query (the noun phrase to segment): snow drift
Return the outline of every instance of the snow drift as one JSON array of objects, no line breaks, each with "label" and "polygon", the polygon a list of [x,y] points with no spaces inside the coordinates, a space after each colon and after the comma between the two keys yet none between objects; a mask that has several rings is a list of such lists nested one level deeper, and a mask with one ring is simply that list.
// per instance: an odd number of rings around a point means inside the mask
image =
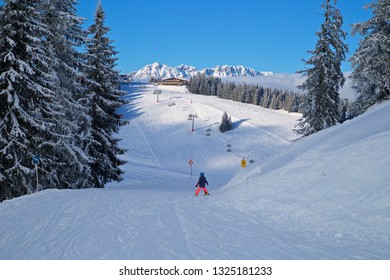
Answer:
[{"label": "snow drift", "polygon": [[237,209],[253,216],[261,216],[261,218],[286,230],[311,232],[315,235],[326,235],[341,239],[368,240],[390,244],[390,147],[388,143],[390,136],[390,124],[387,119],[390,114],[390,102],[376,106],[360,117],[298,141],[292,145],[285,151],[270,159],[265,160],[245,174],[239,174],[223,188],[227,191],[223,197]]}]

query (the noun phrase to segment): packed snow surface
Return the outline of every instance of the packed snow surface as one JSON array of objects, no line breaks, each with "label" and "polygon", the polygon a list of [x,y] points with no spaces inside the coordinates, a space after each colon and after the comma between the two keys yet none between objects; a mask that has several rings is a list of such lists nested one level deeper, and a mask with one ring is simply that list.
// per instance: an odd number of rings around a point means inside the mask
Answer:
[{"label": "packed snow surface", "polygon": [[[66,190],[48,190],[0,203],[0,259],[390,259],[390,124],[390,102],[375,106],[362,116],[298,141],[293,129],[301,115],[273,110],[216,98],[189,94],[184,87],[159,86],[162,91],[157,104],[156,86],[133,84],[126,87],[128,104],[121,110],[129,124],[123,127],[119,134],[121,146],[129,149],[123,157],[128,162],[122,167],[125,172],[123,182],[110,184],[106,189]],[[204,171],[209,182],[210,197],[194,196],[195,186],[200,171]],[[222,134],[217,130],[224,110],[233,118],[234,130]],[[189,114],[196,114],[193,131]],[[243,157],[247,160],[247,167],[242,168],[240,164]],[[191,178],[190,158],[193,162]]]}]

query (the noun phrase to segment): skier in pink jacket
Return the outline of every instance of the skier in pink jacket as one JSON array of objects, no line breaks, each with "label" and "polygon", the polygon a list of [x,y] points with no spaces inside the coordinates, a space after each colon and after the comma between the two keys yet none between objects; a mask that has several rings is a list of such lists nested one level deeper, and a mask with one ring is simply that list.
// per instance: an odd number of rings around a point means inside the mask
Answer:
[{"label": "skier in pink jacket", "polygon": [[195,186],[196,187],[197,187],[195,194],[196,197],[199,193],[202,188],[204,192],[204,196],[208,196],[209,194],[208,190],[206,188],[206,184],[207,186],[209,185],[204,173],[205,172],[201,172],[200,175],[198,182]]}]

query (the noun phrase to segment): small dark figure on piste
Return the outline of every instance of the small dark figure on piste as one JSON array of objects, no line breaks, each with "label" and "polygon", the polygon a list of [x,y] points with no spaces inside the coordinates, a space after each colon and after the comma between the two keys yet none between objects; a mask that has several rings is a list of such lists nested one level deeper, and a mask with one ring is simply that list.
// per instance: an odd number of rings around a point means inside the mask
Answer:
[{"label": "small dark figure on piste", "polygon": [[207,186],[209,185],[204,173],[205,172],[201,172],[200,175],[198,182],[195,186],[197,188],[195,192],[195,196],[197,196],[202,188],[203,192],[204,190],[204,196],[208,196],[209,194],[208,190],[206,188],[206,184]]}]

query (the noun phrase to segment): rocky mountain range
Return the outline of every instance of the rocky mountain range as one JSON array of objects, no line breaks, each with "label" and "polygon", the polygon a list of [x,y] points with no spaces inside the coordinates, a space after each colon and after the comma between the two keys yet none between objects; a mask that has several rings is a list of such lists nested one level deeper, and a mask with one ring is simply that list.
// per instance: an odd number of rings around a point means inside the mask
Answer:
[{"label": "rocky mountain range", "polygon": [[188,79],[192,76],[199,74],[204,74],[208,76],[221,77],[231,77],[254,76],[268,76],[273,74],[273,72],[265,72],[257,71],[251,68],[244,66],[239,65],[237,66],[219,65],[213,68],[206,68],[199,70],[195,67],[183,64],[175,67],[170,66],[156,62],[152,64],[149,64],[137,71],[132,72],[127,74],[126,76],[131,79],[151,79],[149,78],[164,79],[174,77]]}]

